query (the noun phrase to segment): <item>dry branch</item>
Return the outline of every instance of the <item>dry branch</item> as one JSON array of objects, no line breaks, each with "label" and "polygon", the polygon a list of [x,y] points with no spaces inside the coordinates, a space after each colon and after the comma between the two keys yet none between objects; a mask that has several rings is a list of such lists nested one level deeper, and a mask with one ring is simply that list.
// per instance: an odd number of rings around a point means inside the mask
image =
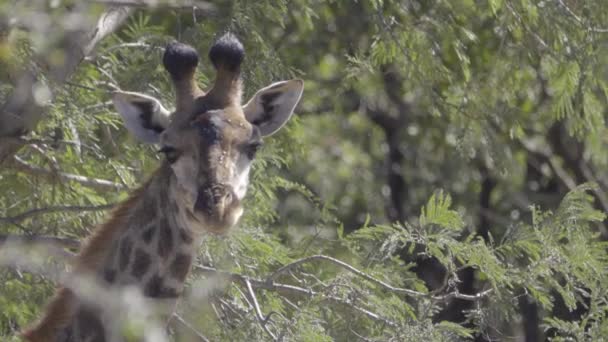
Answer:
[{"label": "dry branch", "polygon": [[263,329],[272,339],[276,341],[277,337],[271,332],[267,326],[267,317],[264,316],[261,310],[254,291],[252,287],[250,279],[245,279],[245,284],[249,295],[253,303],[254,310],[258,321],[260,325]]}]

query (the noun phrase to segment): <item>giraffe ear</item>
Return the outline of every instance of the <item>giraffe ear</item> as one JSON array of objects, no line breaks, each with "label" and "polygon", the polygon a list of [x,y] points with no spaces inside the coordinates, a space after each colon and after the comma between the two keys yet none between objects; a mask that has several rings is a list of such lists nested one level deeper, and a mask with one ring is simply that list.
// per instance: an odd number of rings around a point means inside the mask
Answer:
[{"label": "giraffe ear", "polygon": [[162,104],[157,99],[143,94],[132,92],[115,92],[112,99],[115,107],[122,117],[126,126],[129,131],[142,141],[148,143],[158,143],[160,135],[169,124],[170,120],[169,118],[170,112],[162,106]]},{"label": "giraffe ear", "polygon": [[293,111],[300,99],[303,91],[303,81],[299,79],[293,79],[295,80],[283,81],[275,83],[258,91],[248,103],[243,108],[247,121],[259,127],[262,136],[268,136],[279,130],[289,119],[293,113]]}]

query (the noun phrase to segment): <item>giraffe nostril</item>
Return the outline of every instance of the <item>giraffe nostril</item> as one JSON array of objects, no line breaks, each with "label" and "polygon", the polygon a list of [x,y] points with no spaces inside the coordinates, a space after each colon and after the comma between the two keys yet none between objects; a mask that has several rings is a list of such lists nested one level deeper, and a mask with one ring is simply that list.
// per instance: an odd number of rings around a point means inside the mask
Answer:
[{"label": "giraffe nostril", "polygon": [[221,184],[211,186],[204,186],[199,189],[195,206],[196,209],[206,211],[210,213],[218,206],[229,206],[235,201],[236,197],[234,192],[230,186]]},{"label": "giraffe nostril", "polygon": [[232,202],[233,198],[233,193],[229,188],[228,190],[224,196],[224,202],[228,204]]}]

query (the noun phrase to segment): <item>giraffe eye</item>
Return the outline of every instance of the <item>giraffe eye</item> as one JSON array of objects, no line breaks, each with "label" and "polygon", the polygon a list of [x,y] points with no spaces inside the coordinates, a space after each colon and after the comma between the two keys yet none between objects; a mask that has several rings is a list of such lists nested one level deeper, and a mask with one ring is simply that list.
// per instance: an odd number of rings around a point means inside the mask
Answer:
[{"label": "giraffe eye", "polygon": [[170,146],[163,146],[158,152],[164,154],[167,160],[170,164],[172,164],[177,161],[181,153],[175,148]]}]

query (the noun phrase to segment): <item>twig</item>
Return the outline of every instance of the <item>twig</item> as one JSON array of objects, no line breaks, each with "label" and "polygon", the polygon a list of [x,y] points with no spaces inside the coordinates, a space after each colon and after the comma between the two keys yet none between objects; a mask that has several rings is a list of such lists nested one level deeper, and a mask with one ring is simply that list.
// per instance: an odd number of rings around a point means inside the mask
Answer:
[{"label": "twig", "polygon": [[62,172],[56,172],[33,165],[16,156],[13,156],[14,165],[19,169],[27,173],[48,176],[55,176],[66,181],[73,181],[98,190],[103,191],[122,190],[126,188],[124,185],[106,180],[102,179],[92,178],[84,176]]},{"label": "twig", "polygon": [[153,0],[92,0],[92,2],[100,3],[113,6],[132,7],[165,7],[177,9],[190,9],[194,8],[198,10],[204,10],[212,12],[215,10],[215,6],[208,2],[207,1],[195,0],[167,1]]},{"label": "twig", "polygon": [[304,258],[295,261],[280,268],[269,276],[268,280],[271,281],[277,278],[281,274],[302,264],[316,260],[322,260],[332,262],[365,279],[381,286],[393,292],[406,294],[412,296],[423,297],[428,296],[428,294],[408,289],[395,287],[384,282],[365,273],[346,263],[334,258],[322,255],[316,255]]},{"label": "twig", "polygon": [[210,340],[197,330],[189,323],[182,318],[179,314],[175,313],[173,313],[173,317],[175,317],[178,322],[188,329],[197,336],[200,340],[205,342],[209,342]]},{"label": "twig", "polygon": [[271,336],[273,340],[277,340],[276,336],[268,329],[267,324],[267,318],[265,318],[260,308],[254,291],[253,290],[250,280],[248,278],[244,278],[248,293],[252,300],[255,313],[259,323],[266,333]]},{"label": "twig", "polygon": [[[594,174],[590,167],[584,162],[582,162],[578,165],[582,173],[588,182],[593,182],[600,185],[599,180]],[[598,187],[593,190],[602,208],[606,212],[608,212],[608,197],[599,185]]]},{"label": "twig", "polygon": [[[566,11],[572,18],[582,26],[586,26],[582,18],[575,14],[573,10],[566,4],[565,4],[563,0],[557,0],[557,1]],[[590,31],[590,32],[599,33],[608,33],[608,28],[600,28],[586,27],[584,28]]]},{"label": "twig", "polygon": [[98,54],[106,54],[110,52],[118,49],[129,48],[134,48],[155,49],[161,51],[165,50],[160,46],[155,46],[144,42],[138,41],[140,42],[124,43],[123,43],[111,46]]},{"label": "twig", "polygon": [[102,90],[98,88],[95,88],[79,84],[70,81],[66,81],[65,84],[69,86],[75,87],[90,91],[96,92],[101,90],[102,91],[103,91],[110,92],[106,90]]},{"label": "twig", "polygon": [[558,177],[561,182],[570,190],[576,189],[576,182],[561,165],[557,162],[553,156],[553,152],[545,149],[540,149],[535,147],[533,143],[525,139],[520,139],[516,141],[520,143],[520,144],[529,154],[541,156],[543,158],[548,162],[552,169]]},{"label": "twig", "polygon": [[492,292],[493,292],[493,289],[489,289],[484,291],[483,291],[476,294],[470,295],[460,293],[457,291],[452,292],[441,296],[437,296],[431,297],[435,300],[443,301],[454,298],[463,300],[472,301],[478,301],[482,299],[488,295]]},{"label": "twig", "polygon": [[71,212],[94,211],[101,211],[111,209],[116,205],[113,203],[107,203],[109,204],[86,206],[53,206],[42,208],[38,208],[34,209],[18,214],[14,216],[4,217],[0,217],[0,221],[11,222],[11,223],[20,222],[24,220],[33,216],[47,214],[57,212]]},{"label": "twig", "polygon": [[[437,300],[441,301],[455,298],[472,301],[477,301],[483,298],[492,292],[492,289],[487,290],[473,295],[462,294],[456,291],[442,295],[433,295],[409,289],[396,287],[374,277],[342,261],[325,255],[314,255],[297,260],[278,269],[263,281],[268,288],[278,288],[278,284],[273,281],[282,274],[302,264],[316,260],[320,260],[329,261],[346,269],[352,273],[359,276],[388,290],[393,292],[405,294],[410,296],[421,297],[425,297],[433,300]],[[236,279],[241,280],[245,278],[237,278],[245,276],[238,275]],[[232,273],[227,274],[232,278],[236,275]],[[203,266],[198,266],[200,270]],[[252,278],[246,278],[250,280]],[[284,285],[288,286],[292,285]]]},{"label": "twig", "polygon": [[198,265],[194,267],[201,272],[210,272],[224,276],[230,280],[236,282],[245,283],[245,280],[249,280],[252,286],[253,287],[268,290],[294,294],[304,295],[310,297],[318,296],[326,300],[352,308],[359,312],[376,321],[382,322],[388,326],[397,327],[398,324],[369,310],[361,307],[349,301],[336,296],[326,294],[297,286],[265,281],[230,272],[220,271],[210,267]]},{"label": "twig", "polygon": [[[95,151],[95,148],[81,143],[76,141],[68,140],[59,140],[39,138],[15,137],[0,137],[0,144],[5,143],[12,143],[25,145],[26,144],[52,145],[54,144],[61,145],[72,145],[84,147],[93,151]],[[107,105],[111,105],[111,102],[105,102],[97,105],[88,107],[84,109],[85,112],[96,107]]]}]

